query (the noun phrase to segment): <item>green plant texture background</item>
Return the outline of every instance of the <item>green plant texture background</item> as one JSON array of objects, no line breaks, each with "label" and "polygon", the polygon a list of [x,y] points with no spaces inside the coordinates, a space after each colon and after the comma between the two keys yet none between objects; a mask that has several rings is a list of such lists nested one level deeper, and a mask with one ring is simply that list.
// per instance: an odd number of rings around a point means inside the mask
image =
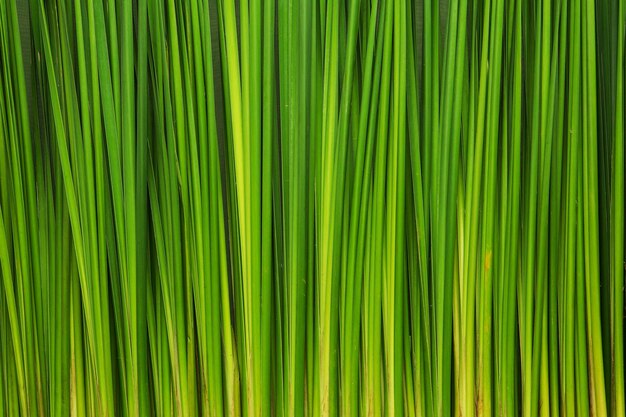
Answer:
[{"label": "green plant texture background", "polygon": [[626,417],[624,302],[626,265],[624,207],[624,101],[626,0],[0,0],[0,417],[196,417],[381,417]]}]

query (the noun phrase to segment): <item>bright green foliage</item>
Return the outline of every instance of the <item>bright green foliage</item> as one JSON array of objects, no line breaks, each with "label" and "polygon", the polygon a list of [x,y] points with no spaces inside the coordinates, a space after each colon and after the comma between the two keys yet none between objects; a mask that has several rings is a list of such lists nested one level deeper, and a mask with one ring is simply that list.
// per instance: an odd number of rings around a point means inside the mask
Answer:
[{"label": "bright green foliage", "polygon": [[626,272],[624,198],[626,3],[616,0],[2,0],[0,8],[0,416],[245,416],[411,416],[556,416],[626,417],[624,370],[624,276]]}]

